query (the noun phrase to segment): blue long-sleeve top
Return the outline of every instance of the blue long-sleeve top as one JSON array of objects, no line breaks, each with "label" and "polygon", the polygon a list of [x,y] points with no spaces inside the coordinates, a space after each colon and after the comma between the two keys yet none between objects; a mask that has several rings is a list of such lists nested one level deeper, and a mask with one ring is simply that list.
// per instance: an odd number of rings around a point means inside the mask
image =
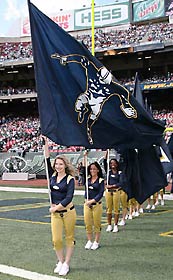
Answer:
[{"label": "blue long-sleeve top", "polygon": [[[117,187],[122,187],[124,182],[124,177],[122,172],[120,171],[116,173],[113,173],[112,170],[109,170],[108,173],[109,171],[108,176],[108,185],[115,185]],[[107,171],[107,161],[104,158],[104,167],[106,173]]]},{"label": "blue long-sleeve top", "polygon": [[108,185],[115,185],[116,187],[120,187],[122,186],[121,179],[121,172],[120,174],[118,173],[113,173],[110,169],[108,177]]},{"label": "blue long-sleeve top", "polygon": [[[104,190],[104,179],[100,178],[99,178],[93,183],[91,183],[91,179],[89,176],[88,181],[88,199],[93,199],[97,202],[99,202],[103,196]],[[87,199],[87,195],[86,186],[85,187],[85,199]]]},{"label": "blue long-sleeve top", "polygon": [[64,177],[62,179],[58,184],[57,181],[57,173],[54,173],[54,171],[51,165],[50,158],[47,158],[48,171],[50,183],[51,197],[53,205],[54,204],[58,204],[60,203],[65,207],[72,201],[74,193],[75,185],[74,179],[75,178],[71,177],[68,183],[67,182],[68,176],[70,175],[67,175]]}]

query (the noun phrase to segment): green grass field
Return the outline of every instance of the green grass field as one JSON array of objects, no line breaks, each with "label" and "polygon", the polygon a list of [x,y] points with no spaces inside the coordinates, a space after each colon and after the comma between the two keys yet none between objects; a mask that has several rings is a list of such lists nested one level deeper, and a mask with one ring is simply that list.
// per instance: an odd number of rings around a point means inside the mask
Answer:
[{"label": "green grass field", "polygon": [[[173,211],[173,201],[166,201],[165,206],[158,206],[156,210],[146,212],[139,217],[132,220],[127,220],[126,226],[119,228],[119,233],[105,233],[106,226],[105,203],[103,203],[104,209],[102,224],[101,248],[96,251],[85,250],[84,246],[86,242],[85,230],[83,222],[83,196],[75,196],[74,203],[76,207],[78,217],[76,229],[76,248],[71,263],[71,271],[66,277],[67,279],[80,280],[86,280],[90,279],[99,280],[107,279],[126,280],[160,280],[158,279],[172,280],[172,274],[173,234]],[[56,261],[55,254],[52,248],[50,225],[50,219],[48,210],[49,206],[48,198],[46,194],[25,193],[11,192],[0,192],[0,264],[7,265],[49,275],[56,276],[53,271]],[[0,280],[20,280],[22,278],[0,273]]]}]

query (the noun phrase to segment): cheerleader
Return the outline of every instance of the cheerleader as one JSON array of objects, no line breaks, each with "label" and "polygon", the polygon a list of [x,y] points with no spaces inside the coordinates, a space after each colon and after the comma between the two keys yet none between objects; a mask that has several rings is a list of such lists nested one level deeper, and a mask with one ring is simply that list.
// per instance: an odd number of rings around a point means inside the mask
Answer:
[{"label": "cheerleader", "polygon": [[[75,243],[74,236],[75,227],[76,219],[76,212],[72,201],[74,193],[75,184],[74,177],[74,170],[72,166],[69,162],[67,158],[62,155],[58,155],[55,159],[53,163],[53,168],[51,165],[47,138],[43,137],[45,141],[45,156],[47,160],[48,171],[50,184],[51,200],[51,205],[49,210],[51,214],[51,221],[52,239],[57,258],[57,263],[53,273],[57,273],[61,276],[66,276],[70,269],[70,263],[71,257],[73,253]],[[63,243],[63,229],[65,233],[66,251],[64,256]]]},{"label": "cheerleader", "polygon": [[[121,196],[122,184],[122,173],[119,169],[119,164],[117,160],[112,158],[109,162],[109,167],[110,169],[108,171],[107,156],[107,152],[106,152],[104,161],[104,165],[105,171],[108,175],[107,178],[105,194],[106,204],[107,219],[108,225],[106,231],[109,232],[113,231],[114,233],[119,231],[118,230],[119,210]],[[127,213],[127,203],[124,202],[123,205],[124,209],[123,216],[123,222],[119,225],[125,225],[125,217]],[[114,225],[112,228],[112,212],[114,212]],[[124,199],[127,199],[127,195],[126,198]]]},{"label": "cheerleader", "polygon": [[[87,238],[87,242],[85,246],[85,249],[89,249],[94,250],[98,249],[100,246],[101,225],[102,209],[102,199],[104,192],[104,181],[101,168],[99,164],[97,162],[93,162],[88,166],[85,187],[85,193],[84,214],[84,219],[86,230]],[[87,152],[85,152],[84,155],[84,163],[86,167],[87,165]]]}]

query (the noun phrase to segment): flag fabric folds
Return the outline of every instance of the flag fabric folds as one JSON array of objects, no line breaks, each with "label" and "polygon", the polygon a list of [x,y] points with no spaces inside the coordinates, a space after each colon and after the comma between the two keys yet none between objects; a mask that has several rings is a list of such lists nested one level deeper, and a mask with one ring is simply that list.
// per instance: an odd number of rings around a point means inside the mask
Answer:
[{"label": "flag fabric folds", "polygon": [[36,87],[38,95],[38,103],[41,126],[41,132],[56,143],[68,146],[76,145],[88,148],[99,148],[103,149],[112,148],[122,151],[126,149],[141,148],[145,148],[149,147],[153,144],[159,144],[162,138],[162,134],[164,130],[164,126],[153,119],[142,107],[126,88],[119,84],[109,71],[96,59],[84,45],[80,43],[40,11],[28,0],[34,61],[36,83]]},{"label": "flag fabric folds", "polygon": [[[170,138],[168,142],[168,147],[170,152],[173,158],[173,134],[172,132]],[[172,130],[171,129],[171,131],[172,131]]]},{"label": "flag fabric folds", "polygon": [[123,172],[125,176],[126,180],[123,187],[124,191],[128,193],[128,198],[134,198],[141,204],[149,197],[163,188],[167,186],[167,182],[164,170],[160,161],[160,158],[155,148],[151,147],[143,150],[142,149],[136,150],[129,150],[125,151],[123,155],[124,163]]},{"label": "flag fabric folds", "polygon": [[156,148],[158,153],[160,157],[160,159],[163,169],[165,173],[166,174],[171,173],[173,170],[173,159],[169,148],[164,139],[163,139],[159,147],[157,146]]},{"label": "flag fabric folds", "polygon": [[[127,149],[123,154],[123,172],[126,179],[124,183],[123,189],[127,192],[129,199],[134,197],[137,201],[141,204],[149,197],[163,188],[167,186],[166,174],[169,173],[172,167],[172,159],[167,146],[163,138],[163,136],[159,145],[153,145],[146,149],[141,148],[137,149]],[[135,81],[135,85],[133,95],[136,99],[141,105],[143,109],[148,114],[149,118],[153,119],[151,112],[149,112],[145,106],[139,81],[138,74],[136,74]],[[162,123],[157,120],[159,124]]]},{"label": "flag fabric folds", "polygon": [[[165,174],[172,172],[173,168],[173,160],[171,154],[167,145],[164,139],[162,139],[160,143],[160,146],[156,146],[152,148],[156,150],[160,158],[161,163]],[[152,113],[148,107],[148,104],[143,101],[142,91],[140,85],[139,76],[138,78],[138,73],[136,73],[135,79],[134,96],[144,109],[150,114],[153,119],[152,114]],[[160,120],[156,120],[157,122],[162,124],[165,125],[165,123],[164,122]]]}]

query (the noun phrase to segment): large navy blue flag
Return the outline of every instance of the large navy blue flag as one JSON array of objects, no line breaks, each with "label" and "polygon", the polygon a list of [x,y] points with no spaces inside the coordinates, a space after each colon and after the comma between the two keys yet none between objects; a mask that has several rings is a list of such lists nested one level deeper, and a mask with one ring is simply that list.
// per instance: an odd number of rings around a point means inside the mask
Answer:
[{"label": "large navy blue flag", "polygon": [[90,148],[115,148],[119,150],[123,150],[127,148],[144,148],[154,144],[160,143],[164,127],[149,116],[133,96],[131,96],[127,89],[120,85],[112,75],[90,52],[83,44],[81,44],[45,15],[40,11],[28,0],[32,40],[36,85],[38,96],[38,102],[41,126],[41,132],[56,143],[68,146],[74,145],[83,146]]},{"label": "large navy blue flag", "polygon": [[141,204],[149,197],[163,188],[167,186],[167,182],[166,178],[165,173],[161,164],[159,155],[154,147],[151,147],[147,149],[131,150],[126,150],[123,155],[124,162],[123,171],[125,175],[126,181],[123,187],[124,191],[127,192],[129,199],[134,197],[137,201]]}]

